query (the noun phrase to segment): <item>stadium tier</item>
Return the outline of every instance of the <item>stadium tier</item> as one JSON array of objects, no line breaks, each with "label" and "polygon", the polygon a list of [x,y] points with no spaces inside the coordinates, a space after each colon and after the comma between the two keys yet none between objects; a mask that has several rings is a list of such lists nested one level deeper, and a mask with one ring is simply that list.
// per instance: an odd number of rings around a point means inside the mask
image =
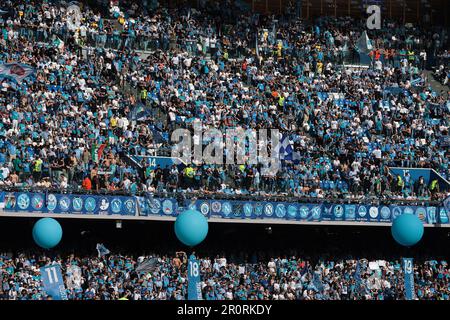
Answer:
[{"label": "stadium tier", "polygon": [[[368,24],[367,5],[385,6],[384,1],[325,1],[325,9],[305,1],[278,1],[279,13],[271,1],[252,1],[44,1],[0,1],[0,219],[4,219],[59,218],[66,221],[114,219],[120,229],[122,221],[135,220],[171,223],[187,212],[200,212],[200,221],[273,225],[345,226],[392,226],[399,216],[412,215],[417,218],[393,236],[398,243],[417,243],[423,235],[423,226],[430,230],[450,227],[449,158],[450,89],[448,9],[443,2],[436,1],[444,16],[437,18],[434,5],[403,3],[403,12],[383,6],[379,26]],[[106,248],[107,236],[97,243],[98,257],[91,253],[39,252],[34,248],[7,251],[15,245],[0,242],[0,299],[17,300],[56,299],[151,300],[192,298],[195,290],[201,299],[254,300],[436,299],[449,300],[450,280],[447,251],[439,262],[429,255],[412,266],[412,260],[392,259],[346,258],[323,260],[285,254],[229,263],[226,255],[193,256],[164,253],[137,256]],[[33,240],[47,250],[59,243],[61,235],[48,239],[48,235],[62,228],[52,219],[34,225]],[[430,16],[410,24],[411,8]],[[197,290],[187,285],[195,264],[200,271],[196,276]],[[62,291],[50,291],[45,287],[57,280],[63,284]],[[418,231],[414,236],[402,240],[403,229]],[[403,276],[411,285],[408,290],[398,284]],[[347,13],[336,4],[348,4]]]},{"label": "stadium tier", "polygon": [[[256,225],[212,224],[206,241],[194,249],[199,262],[202,299],[209,300],[405,300],[404,275],[402,256],[414,258],[414,290],[419,300],[448,300],[450,285],[449,261],[448,232],[425,233],[423,241],[412,250],[393,245],[388,229],[375,227],[361,230],[356,227],[318,227],[314,229],[307,226],[274,226],[271,233]],[[42,281],[41,268],[59,264],[66,288],[67,298],[71,300],[115,300],[125,297],[130,300],[188,300],[187,262],[191,251],[178,245],[171,225],[163,222],[153,223],[126,223],[122,229],[111,229],[108,223],[103,221],[88,222],[80,220],[61,219],[65,234],[61,244],[53,250],[40,250],[30,244],[27,223],[12,218],[1,223],[10,230],[1,233],[0,263],[3,285],[0,289],[0,299],[30,300],[35,299],[49,299]],[[16,235],[20,237],[13,243],[9,240]],[[12,246],[5,249],[4,244]]]},{"label": "stadium tier", "polygon": [[[430,168],[444,179],[448,177],[448,100],[445,92],[436,92],[426,84],[424,69],[446,52],[445,44],[439,33],[430,29],[418,30],[387,22],[385,27],[370,36],[377,49],[370,51],[360,36],[365,23],[349,19],[322,18],[314,26],[298,21],[272,21],[246,13],[237,21],[236,12],[231,10],[221,18],[193,9],[160,10],[143,17],[112,8],[111,18],[118,17],[118,21],[104,18],[86,7],[79,13],[83,19],[73,32],[67,25],[63,6],[48,4],[38,8],[11,2],[2,15],[2,116],[0,160],[3,186],[53,188],[62,190],[123,191],[128,193],[181,190],[233,194],[286,194],[314,197],[373,195],[377,197],[431,198],[443,199],[444,184],[392,174],[389,167]],[[259,165],[210,165],[199,162],[155,168],[146,161],[148,156],[160,156],[172,146],[170,135],[176,127],[190,128],[194,119],[200,119],[204,128],[214,127],[225,132],[226,128],[241,127],[245,129],[278,129],[281,135],[283,168],[274,176],[264,175]],[[345,60],[363,60],[369,56],[373,57],[370,69],[345,68]],[[152,49],[151,54],[138,54],[134,49]],[[145,157],[137,164],[129,156]]]},{"label": "stadium tier", "polygon": [[[206,300],[398,300],[405,299],[403,288],[396,285],[403,274],[400,261],[370,261],[353,259],[321,262],[314,265],[305,259],[293,257],[271,259],[267,262],[241,264],[227,263],[226,257],[200,259],[202,276],[208,280],[201,282],[202,294]],[[100,259],[95,256],[63,256],[50,259],[44,255],[22,255],[16,258],[0,257],[1,267],[10,272],[4,278],[3,290],[0,294],[0,300],[43,300],[50,299],[41,286],[40,267],[52,261],[65,266],[64,270],[67,274],[64,280],[68,286],[65,293],[70,300],[117,300],[121,298],[133,300],[185,300],[187,296],[187,280],[185,276],[187,260],[183,261],[183,256],[144,256],[136,257],[111,255],[106,259]],[[416,266],[417,274],[415,281],[419,282],[418,298],[425,300],[449,300],[449,276],[450,272],[447,262],[428,261]],[[134,272],[135,267],[144,261],[150,265],[140,272]],[[143,275],[151,272],[151,276]]]}]

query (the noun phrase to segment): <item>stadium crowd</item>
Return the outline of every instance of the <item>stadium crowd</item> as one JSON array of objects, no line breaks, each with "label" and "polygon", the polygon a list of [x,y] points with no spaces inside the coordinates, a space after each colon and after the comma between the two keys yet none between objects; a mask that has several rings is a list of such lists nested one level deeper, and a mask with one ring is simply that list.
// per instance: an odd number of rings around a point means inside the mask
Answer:
[{"label": "stadium crowd", "polygon": [[[449,178],[449,151],[444,142],[448,136],[450,104],[447,92],[435,92],[427,86],[424,71],[436,56],[442,55],[448,45],[448,36],[427,28],[410,28],[387,21],[381,30],[369,33],[374,49],[369,54],[370,68],[343,68],[342,62],[358,62],[363,22],[348,18],[322,18],[311,24],[281,16],[275,24],[272,18],[238,10],[230,0],[226,6],[215,0],[198,8],[181,7],[177,9],[141,7],[138,3],[120,8],[114,3],[106,14],[83,5],[80,18],[68,15],[65,5],[60,1],[31,2],[23,0],[2,2],[0,53],[0,63],[18,62],[33,67],[36,73],[19,83],[8,77],[0,79],[0,182],[3,187],[53,188],[94,192],[102,190],[128,192],[175,190],[238,194],[286,194],[315,197],[366,196],[413,198],[443,198],[445,194],[435,182],[428,184],[392,175],[387,168],[391,166],[433,168],[445,178]],[[171,148],[170,133],[177,128],[190,128],[194,119],[200,119],[205,130],[209,128],[279,129],[291,148],[276,176],[262,175],[259,165],[213,165],[195,162],[182,167],[152,168],[142,156],[155,155],[155,150]],[[129,156],[136,156],[141,165],[135,165]],[[145,117],[136,114],[136,110],[144,110]],[[145,54],[136,50],[152,50]]]},{"label": "stadium crowd", "polygon": [[[391,261],[378,260],[374,261],[349,259],[312,260],[294,255],[272,258],[260,257],[256,254],[250,257],[241,257],[240,262],[231,261],[224,256],[218,255],[214,258],[200,256],[202,297],[206,300],[404,300],[402,267],[399,260]],[[61,264],[68,300],[115,300],[122,298],[133,300],[187,300],[187,277],[186,272],[187,258],[185,253],[179,252],[172,256],[123,256],[118,254],[99,257],[70,255],[64,256],[33,253],[18,253],[14,256],[0,255],[0,300],[41,300],[50,299],[43,290],[39,268],[46,265]],[[414,264],[414,275],[416,299],[425,300],[450,300],[450,267],[446,261],[429,260]],[[151,258],[156,261],[150,269],[137,272],[135,268]]]}]

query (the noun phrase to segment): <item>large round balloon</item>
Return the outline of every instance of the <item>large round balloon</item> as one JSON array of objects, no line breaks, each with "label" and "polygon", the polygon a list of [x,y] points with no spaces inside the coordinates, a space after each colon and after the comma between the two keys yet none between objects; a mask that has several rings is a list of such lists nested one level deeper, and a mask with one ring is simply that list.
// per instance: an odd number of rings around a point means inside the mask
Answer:
[{"label": "large round balloon", "polygon": [[175,222],[175,233],[178,239],[184,244],[191,247],[199,244],[205,239],[208,232],[208,222],[206,217],[198,211],[194,210],[187,210],[180,214],[177,218]]},{"label": "large round balloon", "polygon": [[393,223],[391,228],[391,232],[394,239],[400,244],[404,246],[409,247],[414,245],[420,241],[423,235],[424,231],[424,227],[422,221],[416,216],[412,214],[403,214],[396,218]]},{"label": "large round balloon", "polygon": [[43,248],[48,249],[55,247],[60,241],[62,237],[62,229],[59,223],[55,219],[49,218],[42,218],[36,222],[33,228],[32,234],[33,238],[37,245]]}]

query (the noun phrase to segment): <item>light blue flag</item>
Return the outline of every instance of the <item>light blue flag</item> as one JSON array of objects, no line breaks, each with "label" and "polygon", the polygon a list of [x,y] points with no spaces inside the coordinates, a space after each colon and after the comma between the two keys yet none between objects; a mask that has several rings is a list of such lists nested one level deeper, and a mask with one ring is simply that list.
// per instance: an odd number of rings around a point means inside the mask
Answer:
[{"label": "light blue flag", "polygon": [[271,45],[274,45],[276,41],[276,30],[275,23],[273,23],[273,25],[271,35]]},{"label": "light blue flag", "polygon": [[101,257],[106,255],[110,253],[110,249],[109,251],[102,243],[97,243],[96,248],[98,253],[98,257]]},{"label": "light blue flag", "polygon": [[259,51],[258,40],[258,36],[259,36],[257,32],[256,39],[256,56],[259,57]]},{"label": "light blue flag", "polygon": [[20,83],[27,77],[35,72],[35,69],[28,65],[23,64],[15,62],[14,63],[0,64],[0,78],[7,78],[15,81],[19,83]]},{"label": "light blue flag", "polygon": [[361,269],[360,264],[358,259],[356,266],[355,275],[355,277],[356,283],[358,287],[361,285],[361,280],[362,282],[361,275]]},{"label": "light blue flag", "polygon": [[56,265],[52,265],[40,268],[41,277],[44,289],[48,296],[51,296],[53,300],[68,300],[65,287],[63,278],[61,272],[61,268],[59,264],[54,264]]},{"label": "light blue flag", "polygon": [[64,43],[60,38],[56,37],[56,38],[53,42],[53,46],[58,47],[56,48],[60,49],[64,48]]},{"label": "light blue flag", "polygon": [[346,41],[342,50],[344,55],[348,55],[349,53],[349,49],[347,41]]},{"label": "light blue flag", "polygon": [[320,292],[321,292],[325,289],[324,288],[321,278],[320,273],[315,271],[313,277],[313,283],[316,289]]},{"label": "light blue flag", "polygon": [[367,54],[370,53],[373,49],[373,47],[369,38],[366,31],[364,31],[361,35],[357,42],[357,46],[358,52]]},{"label": "light blue flag", "polygon": [[314,31],[317,36],[320,36],[321,31],[319,26],[316,25],[314,28]]}]

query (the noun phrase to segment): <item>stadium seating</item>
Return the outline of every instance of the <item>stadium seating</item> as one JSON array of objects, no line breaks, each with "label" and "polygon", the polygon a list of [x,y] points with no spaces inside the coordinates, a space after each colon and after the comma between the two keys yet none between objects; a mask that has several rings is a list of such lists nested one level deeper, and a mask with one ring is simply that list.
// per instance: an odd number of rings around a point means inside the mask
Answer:
[{"label": "stadium seating", "polygon": [[[447,197],[450,177],[448,140],[450,119],[448,42],[438,29],[426,25],[413,28],[385,19],[381,30],[366,32],[373,45],[371,49],[360,47],[365,21],[353,18],[320,17],[313,21],[305,21],[282,15],[277,19],[252,13],[248,4],[242,1],[203,8],[158,6],[156,1],[137,2],[127,6],[111,2],[108,13],[84,3],[74,20],[67,15],[66,3],[57,0],[35,1],[0,1],[0,190],[56,190],[69,193],[92,193],[137,195],[170,192],[216,197],[262,196],[265,200],[282,195],[306,199],[323,199],[374,198],[388,202],[394,199],[443,201]],[[399,261],[342,259],[334,261],[313,261],[299,257],[272,257],[245,263],[227,262],[226,256],[200,257],[203,297],[207,300],[315,300],[360,300],[405,299],[404,289],[397,284],[403,273]],[[98,256],[84,255],[51,257],[31,253],[0,255],[0,299],[35,300],[49,298],[42,287],[39,268],[54,262],[61,264],[66,276],[68,298],[76,300],[115,300],[123,297],[135,300],[187,299],[186,256],[140,256],[109,254],[99,252]],[[159,166],[152,160],[170,157],[173,144],[171,136],[175,129],[192,129],[196,119],[206,128],[278,129],[284,151],[280,157],[281,167],[275,177],[263,173],[259,164],[213,165],[206,163],[166,163]],[[446,261],[427,260],[416,264],[414,275],[419,299],[449,300],[450,269]],[[434,76],[444,89],[437,90],[431,86],[425,67],[434,67]],[[150,258],[152,276],[134,269]],[[173,199],[168,200],[172,214]]]}]

